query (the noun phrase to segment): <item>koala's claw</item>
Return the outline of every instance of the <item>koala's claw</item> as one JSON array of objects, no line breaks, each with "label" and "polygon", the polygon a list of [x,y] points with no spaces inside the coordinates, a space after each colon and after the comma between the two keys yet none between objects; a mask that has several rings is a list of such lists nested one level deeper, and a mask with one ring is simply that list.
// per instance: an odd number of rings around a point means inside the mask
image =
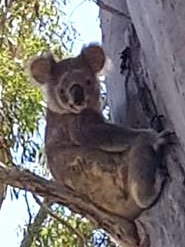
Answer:
[{"label": "koala's claw", "polygon": [[145,226],[144,223],[139,220],[137,220],[137,222],[139,226],[142,231],[143,232],[140,232],[141,237],[142,235],[142,239],[140,239],[140,243],[139,243],[138,247],[150,247],[151,245],[149,234],[148,234]]},{"label": "koala's claw", "polygon": [[159,135],[160,138],[168,138],[172,136],[172,135],[176,135],[174,134],[176,133],[169,130],[165,130],[159,133]]},{"label": "koala's claw", "polygon": [[170,131],[171,130],[165,130],[163,131],[158,134],[158,138],[154,145],[153,146],[154,150],[157,151],[158,151],[160,147],[164,145],[171,144],[173,143],[172,140],[175,135],[175,133]]},{"label": "koala's claw", "polygon": [[162,165],[159,169],[159,175],[165,179],[169,179],[170,177],[167,167],[163,166]]},{"label": "koala's claw", "polygon": [[158,131],[162,131],[163,129],[163,120],[165,119],[164,115],[156,115],[152,117],[150,124],[152,128]]}]

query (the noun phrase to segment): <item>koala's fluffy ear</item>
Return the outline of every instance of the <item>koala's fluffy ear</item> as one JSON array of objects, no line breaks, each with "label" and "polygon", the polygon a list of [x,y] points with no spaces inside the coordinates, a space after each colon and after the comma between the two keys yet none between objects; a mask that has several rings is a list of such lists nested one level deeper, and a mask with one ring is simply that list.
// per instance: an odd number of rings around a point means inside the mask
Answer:
[{"label": "koala's fluffy ear", "polygon": [[38,57],[34,58],[30,61],[30,63],[29,67],[30,73],[34,80],[40,84],[42,84],[50,82],[52,77],[52,72],[53,68],[56,63],[51,53],[46,55],[42,55]]},{"label": "koala's fluffy ear", "polygon": [[88,64],[90,66],[94,73],[98,73],[103,67],[105,63],[105,55],[103,49],[98,45],[92,44],[87,47],[83,48],[80,55]]}]

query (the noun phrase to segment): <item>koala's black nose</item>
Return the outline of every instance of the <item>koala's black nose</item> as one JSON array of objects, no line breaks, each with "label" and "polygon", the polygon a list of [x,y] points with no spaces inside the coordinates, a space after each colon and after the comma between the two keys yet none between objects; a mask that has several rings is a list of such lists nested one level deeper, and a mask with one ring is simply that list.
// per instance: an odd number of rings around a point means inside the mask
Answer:
[{"label": "koala's black nose", "polygon": [[70,89],[70,93],[72,97],[75,104],[77,105],[81,105],[83,102],[85,98],[84,96],[84,92],[83,88],[79,85],[78,84],[74,84]]}]

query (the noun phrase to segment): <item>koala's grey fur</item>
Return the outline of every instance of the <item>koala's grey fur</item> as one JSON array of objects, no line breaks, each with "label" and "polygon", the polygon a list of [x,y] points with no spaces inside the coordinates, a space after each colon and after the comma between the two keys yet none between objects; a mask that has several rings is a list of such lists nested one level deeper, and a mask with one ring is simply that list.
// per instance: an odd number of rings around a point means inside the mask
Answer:
[{"label": "koala's grey fur", "polygon": [[[54,178],[60,183],[71,188],[79,194],[87,197],[100,208],[116,215],[121,216],[129,222],[137,218],[141,212],[153,204],[160,192],[163,179],[158,172],[158,151],[161,145],[165,144],[168,131],[158,133],[150,129],[134,129],[121,127],[114,124],[107,123],[104,119],[100,111],[99,100],[99,88],[96,75],[103,67],[105,60],[105,56],[101,47],[96,45],[91,45],[81,50],[81,54],[75,58],[71,58],[56,62],[51,55],[38,57],[31,62],[30,69],[33,78],[44,87],[47,94],[48,107],[47,114],[46,143],[46,152],[48,161],[48,165]],[[133,240],[133,246],[138,246],[138,240]],[[132,232],[131,230],[128,239],[134,239]],[[127,229],[127,223],[124,228]]]}]

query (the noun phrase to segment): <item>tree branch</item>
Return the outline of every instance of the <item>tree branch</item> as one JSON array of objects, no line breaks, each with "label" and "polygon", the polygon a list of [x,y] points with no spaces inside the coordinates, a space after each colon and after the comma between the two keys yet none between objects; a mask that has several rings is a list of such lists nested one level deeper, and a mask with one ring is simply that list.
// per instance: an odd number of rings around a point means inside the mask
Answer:
[{"label": "tree branch", "polygon": [[65,220],[60,217],[55,213],[53,212],[49,209],[47,204],[41,202],[39,198],[35,195],[33,195],[34,198],[37,203],[46,210],[47,213],[53,218],[58,221],[69,230],[72,235],[74,234],[78,237],[79,241],[79,247],[87,246],[86,245],[86,241],[84,236],[79,232],[81,231],[79,231],[73,227]]},{"label": "tree branch", "polygon": [[[38,213],[37,214],[35,218],[33,223],[29,225],[25,234],[21,243],[20,247],[30,247],[37,233],[41,226],[41,225],[46,218],[48,214],[47,209],[46,211],[45,207],[41,206]],[[44,202],[47,203],[47,199],[44,199]]]},{"label": "tree branch", "polygon": [[[82,199],[78,195],[74,194],[72,190],[59,184],[54,181],[49,181],[41,177],[34,174],[27,170],[18,170],[20,169],[14,167],[12,168],[6,168],[2,162],[0,162],[0,181],[3,183],[22,189],[27,190],[33,193],[40,195],[40,196],[49,198],[49,201],[52,202],[62,203],[63,205],[67,206],[78,213],[82,214],[85,206],[86,209],[86,203],[84,203]],[[91,212],[91,207],[94,208],[94,206],[89,206],[87,211]]]},{"label": "tree branch", "polygon": [[[91,201],[88,197],[77,194],[77,192],[63,185],[62,183],[58,184],[57,182],[49,180],[49,181],[32,173],[27,170],[20,170],[15,167],[11,168],[7,168],[3,166],[2,162],[0,162],[0,179],[3,183],[26,190],[44,197],[47,197],[50,203],[54,202],[62,204],[70,208],[73,212],[78,213],[89,219],[93,223],[95,227],[99,227],[102,228],[111,234],[112,237],[118,241],[121,246],[125,244],[125,241],[131,241],[127,238],[134,226],[132,222],[130,222],[122,217],[115,215],[96,205],[95,202]],[[127,228],[124,228],[126,224]]]}]

